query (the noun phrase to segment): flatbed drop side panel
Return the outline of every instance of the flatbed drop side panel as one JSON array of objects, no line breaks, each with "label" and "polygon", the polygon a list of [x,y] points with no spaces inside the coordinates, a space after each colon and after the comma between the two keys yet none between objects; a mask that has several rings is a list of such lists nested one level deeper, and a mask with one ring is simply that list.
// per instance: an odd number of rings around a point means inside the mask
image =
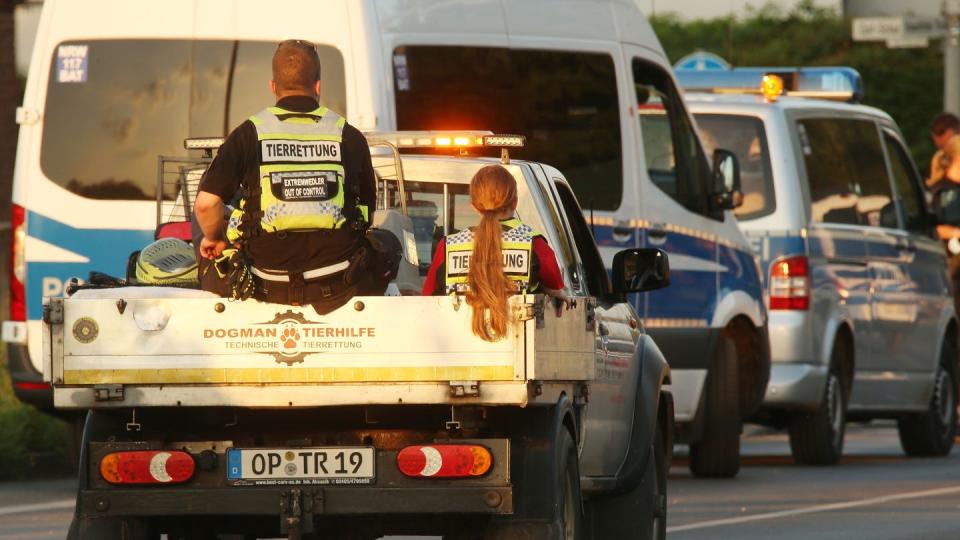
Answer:
[{"label": "flatbed drop side panel", "polygon": [[[526,384],[531,378],[541,382],[540,394],[546,398],[561,391],[568,381],[590,381],[595,374],[594,333],[586,298],[560,315],[539,296],[517,296],[511,303],[516,320],[512,337],[490,344],[470,332],[471,307],[452,297],[358,297],[332,313],[320,316],[310,306],[298,307],[255,302],[232,302],[201,293],[164,298],[162,289],[151,297],[145,289],[82,290],[69,299],[47,299],[45,354],[58,408],[156,406],[247,406],[260,407],[449,402],[455,386],[466,387],[460,403],[527,405],[530,395]],[[472,383],[482,389],[477,396],[470,396]]]}]

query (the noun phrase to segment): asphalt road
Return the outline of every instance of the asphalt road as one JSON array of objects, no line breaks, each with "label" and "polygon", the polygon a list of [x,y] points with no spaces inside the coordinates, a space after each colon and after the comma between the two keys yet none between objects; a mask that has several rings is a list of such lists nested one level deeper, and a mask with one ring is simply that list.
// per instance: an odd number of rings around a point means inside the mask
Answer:
[{"label": "asphalt road", "polygon": [[948,457],[933,459],[908,459],[902,454],[894,423],[866,426],[848,424],[844,460],[837,467],[803,467],[792,464],[786,435],[750,429],[743,439],[741,472],[733,480],[699,480],[691,478],[679,446],[668,484],[668,539],[673,540],[717,539],[763,539],[924,540],[960,538],[960,450],[956,447]]},{"label": "asphalt road", "polygon": [[[960,539],[960,449],[941,459],[905,459],[892,424],[862,426],[854,424],[848,427],[846,457],[839,467],[803,467],[792,465],[786,435],[750,428],[743,438],[743,465],[738,478],[730,480],[699,480],[691,478],[680,446],[669,480],[669,540],[717,539],[842,539],[847,540]],[[72,511],[73,479],[0,484],[0,538],[7,540],[59,540],[65,537]]]}]

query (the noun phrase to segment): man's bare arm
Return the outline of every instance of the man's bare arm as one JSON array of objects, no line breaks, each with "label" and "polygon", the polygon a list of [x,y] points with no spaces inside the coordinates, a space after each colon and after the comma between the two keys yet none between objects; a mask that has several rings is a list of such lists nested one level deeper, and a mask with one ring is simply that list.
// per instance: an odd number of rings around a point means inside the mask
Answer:
[{"label": "man's bare arm", "polygon": [[224,224],[224,213],[225,207],[222,199],[217,195],[203,191],[198,191],[196,198],[194,212],[203,235],[200,246],[200,255],[212,260],[218,257],[227,246],[223,232]]}]

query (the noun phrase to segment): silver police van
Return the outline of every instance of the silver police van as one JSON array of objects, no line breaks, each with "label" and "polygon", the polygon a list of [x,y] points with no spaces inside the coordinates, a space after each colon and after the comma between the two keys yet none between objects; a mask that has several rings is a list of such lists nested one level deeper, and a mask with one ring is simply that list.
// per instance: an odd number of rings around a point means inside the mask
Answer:
[{"label": "silver police van", "polygon": [[735,212],[762,263],[768,312],[772,368],[763,406],[756,420],[788,428],[793,459],[802,464],[835,464],[842,454],[846,421],[896,418],[903,450],[910,456],[943,456],[952,449],[956,427],[957,322],[942,243],[935,239],[935,220],[926,203],[921,179],[895,122],[882,110],[855,104],[863,94],[860,76],[850,68],[773,69],[751,68],[711,72],[677,71],[706,148],[721,146],[738,154],[744,202]]}]

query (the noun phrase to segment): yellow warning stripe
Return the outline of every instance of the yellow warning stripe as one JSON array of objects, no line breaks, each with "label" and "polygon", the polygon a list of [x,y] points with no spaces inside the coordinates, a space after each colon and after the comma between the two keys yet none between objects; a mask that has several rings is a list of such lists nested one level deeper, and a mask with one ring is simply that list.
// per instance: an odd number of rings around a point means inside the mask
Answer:
[{"label": "yellow warning stripe", "polygon": [[64,370],[64,384],[71,385],[98,384],[200,384],[315,383],[368,382],[418,382],[464,380],[513,380],[514,366],[457,366],[453,367],[359,367],[281,368],[163,369],[74,370]]}]

